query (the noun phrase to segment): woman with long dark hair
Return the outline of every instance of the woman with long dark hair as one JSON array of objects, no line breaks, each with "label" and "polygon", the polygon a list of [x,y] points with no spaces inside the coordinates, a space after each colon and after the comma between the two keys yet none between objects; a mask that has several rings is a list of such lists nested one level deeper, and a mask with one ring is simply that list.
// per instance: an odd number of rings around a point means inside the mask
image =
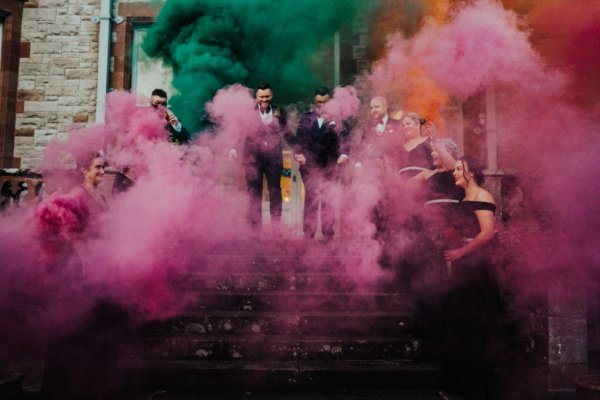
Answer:
[{"label": "woman with long dark hair", "polygon": [[446,329],[445,354],[442,368],[445,386],[463,394],[466,399],[502,399],[504,386],[502,376],[511,368],[509,342],[514,328],[507,314],[507,292],[499,282],[499,274],[502,264],[497,257],[495,238],[495,201],[491,193],[481,186],[484,179],[482,167],[476,159],[462,156],[456,162],[453,174],[456,185],[465,191],[465,198],[457,204],[457,209],[452,219],[457,241],[443,254],[451,272],[450,286],[442,301]]},{"label": "woman with long dark hair", "polygon": [[453,174],[456,185],[465,190],[465,197],[458,205],[458,216],[455,227],[465,240],[464,245],[445,251],[445,260],[451,262],[456,261],[488,244],[495,236],[495,216],[496,206],[493,196],[481,186],[484,179],[483,171],[478,161],[469,157],[462,157],[457,160]]}]

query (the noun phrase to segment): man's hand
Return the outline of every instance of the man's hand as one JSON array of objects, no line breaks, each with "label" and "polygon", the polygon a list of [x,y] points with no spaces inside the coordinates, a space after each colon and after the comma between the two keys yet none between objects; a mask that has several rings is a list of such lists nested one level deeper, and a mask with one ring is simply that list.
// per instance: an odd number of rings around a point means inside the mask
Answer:
[{"label": "man's hand", "polygon": [[344,163],[348,161],[349,157],[347,156],[349,155],[343,154],[342,155],[341,154],[337,160],[337,164],[339,165]]},{"label": "man's hand", "polygon": [[178,119],[175,115],[174,113],[167,109],[166,111],[167,113],[167,118],[169,123],[174,127],[176,127],[179,123]]},{"label": "man's hand", "polygon": [[304,154],[300,153],[296,154],[294,154],[294,158],[301,166],[305,165],[307,160]]}]

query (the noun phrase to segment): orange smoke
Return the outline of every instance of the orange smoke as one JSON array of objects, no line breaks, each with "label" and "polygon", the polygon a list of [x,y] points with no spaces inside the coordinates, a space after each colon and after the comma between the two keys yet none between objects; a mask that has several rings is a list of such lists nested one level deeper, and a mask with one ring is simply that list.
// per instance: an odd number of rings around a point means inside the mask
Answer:
[{"label": "orange smoke", "polygon": [[521,15],[526,15],[530,12],[536,7],[537,7],[539,3],[545,2],[548,0],[502,0],[502,4],[505,9],[512,10]]},{"label": "orange smoke", "polygon": [[450,7],[451,7],[450,0],[425,0],[426,8],[426,15],[430,16],[436,21],[441,24],[447,21],[449,17]]},{"label": "orange smoke", "polygon": [[405,37],[411,37],[421,28],[424,17],[431,17],[440,24],[448,21],[452,5],[458,0],[425,0],[418,2],[407,2],[404,0],[389,0],[384,2],[372,19],[370,24],[372,28],[370,34],[369,56],[371,60],[380,60],[385,54],[387,37],[391,34],[401,33]]},{"label": "orange smoke", "polygon": [[[371,48],[371,59],[376,60],[384,59],[387,51],[385,44],[390,34],[400,34],[405,37],[409,37],[415,34],[421,26],[424,17],[431,17],[439,24],[443,24],[449,21],[451,9],[456,0],[426,0],[419,2],[409,2],[397,0],[390,0],[383,5],[372,21],[372,30],[370,34]],[[434,122],[440,133],[444,134],[444,121],[441,114],[441,109],[447,104],[449,96],[423,69],[415,65],[409,67],[403,79],[392,79],[387,81],[385,87],[386,96],[391,105],[401,105],[403,109],[413,111]]]},{"label": "orange smoke", "polygon": [[429,76],[419,67],[416,66],[409,69],[406,82],[406,96],[404,101],[404,105],[406,109],[417,113],[435,124],[440,134],[444,135],[445,131],[444,120],[441,114],[441,110],[447,103],[449,98],[448,93],[440,88],[435,80]]},{"label": "orange smoke", "polygon": [[372,18],[371,23],[371,30],[369,34],[369,58],[374,61],[382,58],[385,54],[388,35],[396,33],[401,33],[404,37],[409,37],[416,33],[420,26],[423,14],[422,7],[410,7],[400,1],[397,0],[393,1],[389,1],[382,5]]}]

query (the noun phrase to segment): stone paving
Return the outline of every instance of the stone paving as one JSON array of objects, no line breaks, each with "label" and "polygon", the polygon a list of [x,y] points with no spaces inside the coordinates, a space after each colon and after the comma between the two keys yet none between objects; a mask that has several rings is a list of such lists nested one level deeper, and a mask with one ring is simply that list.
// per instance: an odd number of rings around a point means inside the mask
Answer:
[{"label": "stone paving", "polygon": [[461,400],[460,398],[437,392],[358,392],[336,393],[310,392],[246,392],[238,394],[219,394],[215,393],[209,394],[188,395],[163,392],[154,392],[156,393],[134,394],[124,395],[114,400],[196,400],[200,399],[205,400],[276,400],[280,399],[291,400],[393,400]]}]

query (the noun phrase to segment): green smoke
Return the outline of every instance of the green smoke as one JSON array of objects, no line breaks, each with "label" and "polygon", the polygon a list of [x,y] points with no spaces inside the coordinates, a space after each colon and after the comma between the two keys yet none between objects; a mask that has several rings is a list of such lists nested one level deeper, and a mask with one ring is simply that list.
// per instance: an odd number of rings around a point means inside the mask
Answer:
[{"label": "green smoke", "polygon": [[[143,43],[143,49],[149,56],[159,58],[172,67],[174,72],[173,86],[180,92],[170,102],[182,120],[194,130],[199,127],[204,103],[210,99],[218,89],[226,85],[238,82],[251,87],[265,81],[270,82],[275,93],[275,103],[282,104],[304,100],[310,96],[314,88],[322,84],[319,71],[320,58],[332,47],[335,32],[354,23],[356,18],[367,11],[370,2],[358,0],[281,0],[277,1],[255,0],[168,0],[165,4]],[[334,68],[331,61],[327,67]]]}]

